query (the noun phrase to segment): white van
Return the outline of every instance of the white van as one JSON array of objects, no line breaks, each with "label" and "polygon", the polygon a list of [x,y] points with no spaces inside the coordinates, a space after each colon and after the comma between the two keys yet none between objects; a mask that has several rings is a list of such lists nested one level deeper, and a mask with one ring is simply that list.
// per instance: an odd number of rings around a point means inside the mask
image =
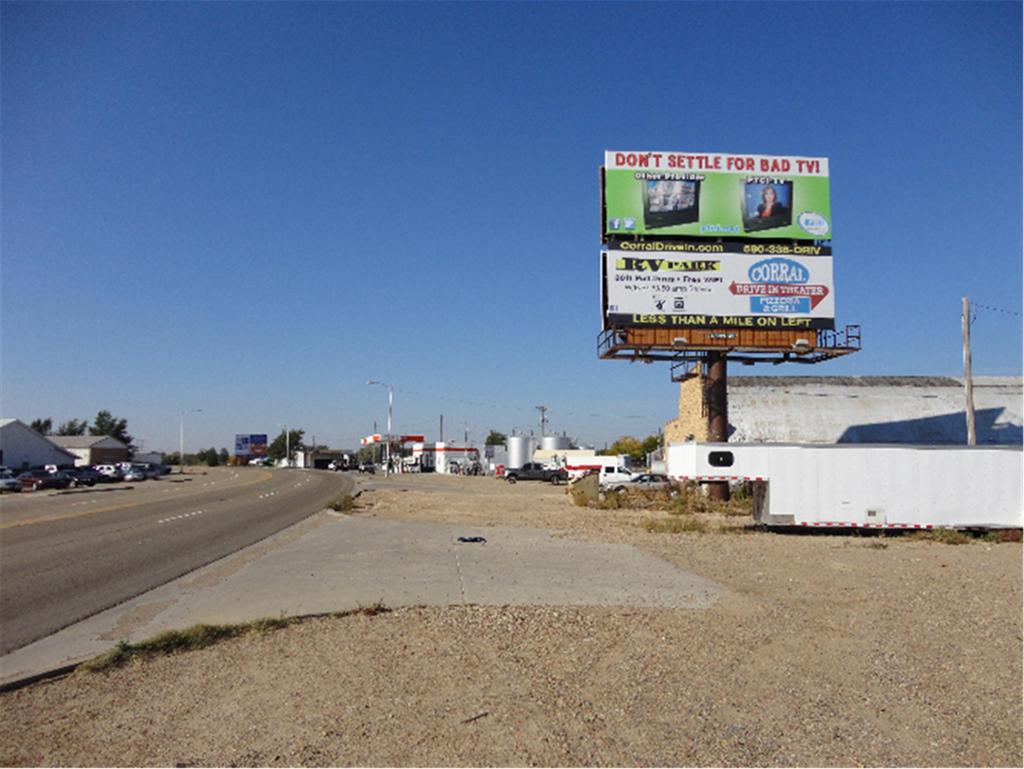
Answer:
[{"label": "white van", "polygon": [[599,483],[602,487],[611,486],[628,481],[633,477],[634,473],[628,468],[626,455],[616,456],[597,456],[578,459],[566,465],[570,480],[574,480],[592,471],[596,471],[599,475]]}]

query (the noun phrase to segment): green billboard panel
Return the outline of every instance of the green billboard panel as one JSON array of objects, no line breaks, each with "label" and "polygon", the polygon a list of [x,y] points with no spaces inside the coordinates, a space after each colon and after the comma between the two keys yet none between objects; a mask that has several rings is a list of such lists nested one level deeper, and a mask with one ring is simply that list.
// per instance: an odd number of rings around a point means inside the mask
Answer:
[{"label": "green billboard panel", "polygon": [[827,158],[699,153],[606,151],[604,179],[604,236],[619,239],[632,236],[736,238],[828,241],[832,238]]}]

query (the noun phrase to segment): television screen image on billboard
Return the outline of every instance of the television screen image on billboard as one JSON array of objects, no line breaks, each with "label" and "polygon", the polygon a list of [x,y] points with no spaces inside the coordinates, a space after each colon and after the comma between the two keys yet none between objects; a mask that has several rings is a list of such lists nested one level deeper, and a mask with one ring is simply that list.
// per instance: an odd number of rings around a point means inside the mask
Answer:
[{"label": "television screen image on billboard", "polygon": [[652,229],[694,222],[699,219],[699,203],[700,181],[682,180],[647,180],[643,187],[644,219],[647,228]]},{"label": "television screen image on billboard", "polygon": [[618,240],[647,235],[659,238],[724,238],[828,241],[832,238],[828,159],[797,156],[771,156],[710,153],[630,152],[606,151],[603,178],[604,240]]},{"label": "television screen image on billboard", "polygon": [[770,183],[761,181],[741,181],[743,228],[745,233],[790,226],[792,222],[793,181],[778,180]]}]

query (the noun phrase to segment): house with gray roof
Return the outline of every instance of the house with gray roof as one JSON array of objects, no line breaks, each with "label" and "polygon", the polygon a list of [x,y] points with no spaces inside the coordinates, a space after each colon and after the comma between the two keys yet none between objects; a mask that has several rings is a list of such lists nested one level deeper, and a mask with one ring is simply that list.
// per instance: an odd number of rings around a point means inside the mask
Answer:
[{"label": "house with gray roof", "polygon": [[84,435],[80,436],[50,436],[50,440],[62,448],[76,455],[75,466],[90,466],[100,464],[111,464],[129,460],[129,447],[121,441],[111,436],[97,436]]},{"label": "house with gray roof", "polygon": [[39,434],[17,418],[0,419],[0,464],[15,470],[20,470],[48,465],[56,465],[60,467],[70,467],[75,465],[78,458],[76,454],[56,444],[47,437]]}]

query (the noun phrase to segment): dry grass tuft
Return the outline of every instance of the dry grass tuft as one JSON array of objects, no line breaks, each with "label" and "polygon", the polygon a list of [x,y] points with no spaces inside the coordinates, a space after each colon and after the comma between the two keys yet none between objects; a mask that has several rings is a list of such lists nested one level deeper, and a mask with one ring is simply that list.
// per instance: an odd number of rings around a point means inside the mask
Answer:
[{"label": "dry grass tuft", "polygon": [[941,528],[936,529],[916,531],[908,535],[908,539],[915,541],[929,541],[952,545],[957,545],[968,544],[974,541],[974,537],[967,533],[953,529]]},{"label": "dry grass tuft", "polygon": [[653,533],[708,533],[712,530],[707,523],[694,518],[673,517],[666,519],[649,519],[643,522],[642,527],[646,530]]}]

